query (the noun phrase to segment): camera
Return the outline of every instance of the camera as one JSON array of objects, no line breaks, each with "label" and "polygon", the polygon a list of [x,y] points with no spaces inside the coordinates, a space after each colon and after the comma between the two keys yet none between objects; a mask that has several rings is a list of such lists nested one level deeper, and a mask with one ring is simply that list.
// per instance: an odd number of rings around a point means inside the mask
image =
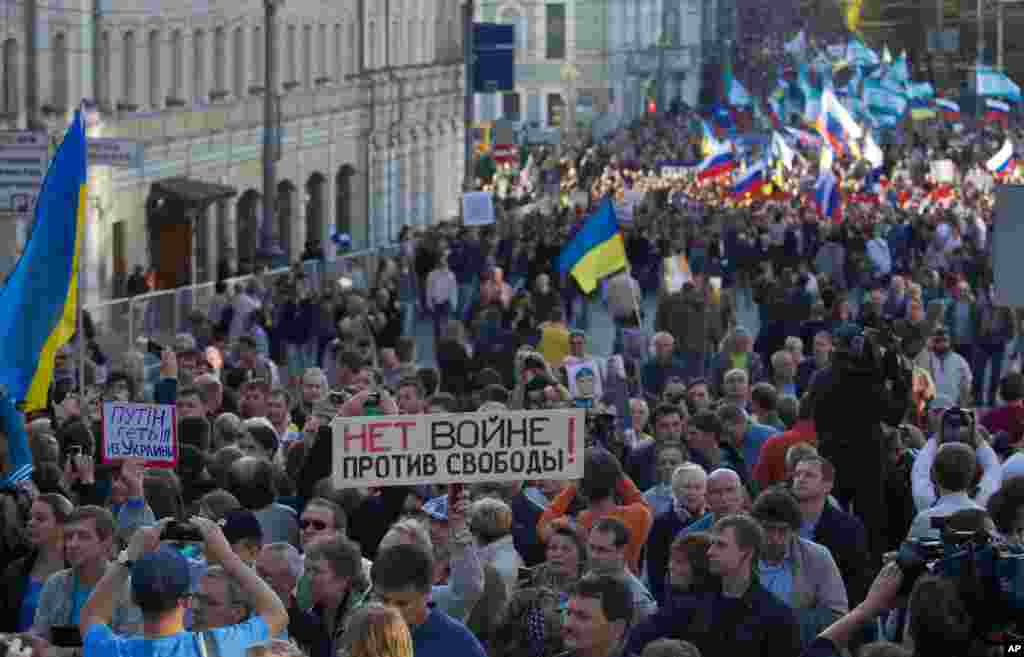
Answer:
[{"label": "camera", "polygon": [[960,596],[971,612],[975,622],[974,633],[979,636],[1006,629],[1017,621],[1024,609],[1024,550],[1018,547],[997,543],[980,522],[987,516],[980,510],[976,513],[959,512],[952,517],[931,518],[931,526],[941,532],[941,540],[911,539],[902,543],[895,559],[904,576],[900,596],[909,595],[921,575],[926,573],[955,580]]},{"label": "camera", "polygon": [[202,543],[204,539],[196,526],[188,522],[172,521],[161,531],[160,540],[165,541],[184,543]]},{"label": "camera", "polygon": [[76,625],[54,625],[50,627],[51,635],[51,642],[53,646],[61,648],[79,648],[83,647],[83,642],[79,627]]},{"label": "camera", "polygon": [[976,443],[976,420],[974,415],[971,411],[958,407],[954,407],[945,411],[942,416],[939,437],[940,444],[959,442],[973,447]]}]

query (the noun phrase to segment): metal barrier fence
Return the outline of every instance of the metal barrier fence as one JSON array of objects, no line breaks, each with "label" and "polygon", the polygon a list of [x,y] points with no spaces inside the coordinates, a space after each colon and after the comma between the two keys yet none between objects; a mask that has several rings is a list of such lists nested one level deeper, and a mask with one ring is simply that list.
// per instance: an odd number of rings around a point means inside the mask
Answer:
[{"label": "metal barrier fence", "polygon": [[[215,295],[215,282],[207,282],[196,285],[156,291],[136,296],[112,300],[85,306],[96,328],[97,342],[115,365],[124,353],[133,350],[145,351],[145,346],[137,343],[138,338],[146,338],[171,346],[177,333],[190,332],[192,314],[198,311],[208,316],[209,306]],[[308,281],[318,293],[329,289],[341,279],[346,279],[353,289],[368,289],[373,286],[380,258],[396,254],[398,247],[373,249],[345,255],[331,261],[305,261],[300,266]],[[282,267],[255,275],[246,275],[224,280],[230,290],[239,285],[244,286],[256,276],[264,289],[272,290],[281,276],[290,276],[296,269],[292,267]]]}]

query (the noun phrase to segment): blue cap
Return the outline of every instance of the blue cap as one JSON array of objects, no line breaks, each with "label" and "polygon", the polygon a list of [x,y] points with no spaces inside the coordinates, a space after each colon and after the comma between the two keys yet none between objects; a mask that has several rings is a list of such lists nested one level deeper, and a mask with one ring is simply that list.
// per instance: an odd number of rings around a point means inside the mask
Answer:
[{"label": "blue cap", "polygon": [[173,548],[165,545],[146,555],[134,563],[131,573],[131,590],[135,603],[144,611],[148,608],[165,608],[168,601],[181,599],[190,592],[191,574],[188,560]]},{"label": "blue cap", "polygon": [[425,503],[421,509],[431,518],[435,520],[444,521],[448,521],[448,495],[443,495],[434,498]]}]

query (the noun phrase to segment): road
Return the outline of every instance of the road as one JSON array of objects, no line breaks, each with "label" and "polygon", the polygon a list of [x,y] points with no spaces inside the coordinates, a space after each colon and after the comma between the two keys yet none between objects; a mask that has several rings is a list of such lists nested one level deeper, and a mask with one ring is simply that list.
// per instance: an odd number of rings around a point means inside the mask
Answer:
[{"label": "road", "polygon": [[[587,332],[588,340],[588,351],[597,356],[605,357],[612,354],[612,347],[614,339],[614,326],[605,306],[599,301],[591,302],[590,325]],[[433,325],[429,318],[416,321],[415,331],[418,363],[422,366],[434,366]],[[737,319],[740,325],[747,327],[756,338],[760,324],[757,308],[752,301],[749,290],[742,289],[737,292]],[[655,312],[655,301],[652,299],[645,303],[645,327],[652,336]]]}]

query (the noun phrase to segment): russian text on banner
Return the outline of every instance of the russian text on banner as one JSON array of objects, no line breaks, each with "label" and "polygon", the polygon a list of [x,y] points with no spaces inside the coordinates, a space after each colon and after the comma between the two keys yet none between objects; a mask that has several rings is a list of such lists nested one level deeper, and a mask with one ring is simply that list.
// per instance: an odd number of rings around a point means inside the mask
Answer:
[{"label": "russian text on banner", "polygon": [[178,449],[176,409],[174,405],[146,404],[119,402],[105,402],[102,407],[103,443],[102,455],[104,463],[115,462],[127,459],[143,459],[148,467],[174,467],[178,459]]},{"label": "russian text on banner", "polygon": [[447,414],[337,418],[333,424],[333,484],[341,488],[401,485],[490,482],[529,479],[550,479],[569,480],[582,478],[585,428],[585,411],[581,409],[536,411],[510,411],[492,414]]}]

